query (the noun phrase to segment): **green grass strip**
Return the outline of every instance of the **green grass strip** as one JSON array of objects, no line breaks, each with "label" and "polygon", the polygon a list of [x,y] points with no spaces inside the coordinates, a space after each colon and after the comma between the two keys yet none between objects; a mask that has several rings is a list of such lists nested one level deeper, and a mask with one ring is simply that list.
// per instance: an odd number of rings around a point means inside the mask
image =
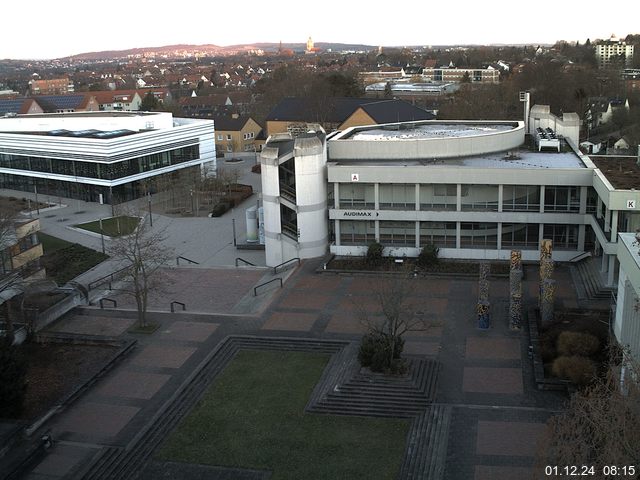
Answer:
[{"label": "green grass strip", "polygon": [[402,463],[409,421],[404,419],[374,418],[305,414],[304,408],[312,391],[328,361],[328,355],[314,353],[241,350],[209,389],[202,400],[169,437],[159,453],[160,458],[166,460],[273,471],[272,480],[293,479],[350,479],[395,479]]}]

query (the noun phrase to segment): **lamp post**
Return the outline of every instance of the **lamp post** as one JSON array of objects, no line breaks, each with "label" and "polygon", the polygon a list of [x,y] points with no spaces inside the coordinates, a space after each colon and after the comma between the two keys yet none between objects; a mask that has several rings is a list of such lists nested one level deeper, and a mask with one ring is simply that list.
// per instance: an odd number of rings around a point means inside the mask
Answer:
[{"label": "lamp post", "polygon": [[101,238],[102,253],[105,254],[105,250],[104,235],[103,231],[102,218],[100,218],[99,221],[100,232]]},{"label": "lamp post", "polygon": [[151,200],[151,193],[149,192],[147,192],[148,200],[148,205],[150,222],[150,226],[153,226],[152,207]]}]

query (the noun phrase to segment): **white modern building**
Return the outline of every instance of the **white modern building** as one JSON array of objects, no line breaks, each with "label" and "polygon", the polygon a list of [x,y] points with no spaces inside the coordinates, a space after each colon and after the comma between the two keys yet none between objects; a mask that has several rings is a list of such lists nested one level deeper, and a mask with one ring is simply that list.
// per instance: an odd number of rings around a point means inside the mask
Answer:
[{"label": "white modern building", "polygon": [[634,55],[634,45],[625,42],[612,37],[611,39],[598,42],[595,46],[595,53],[599,68],[608,68],[612,66],[618,66],[618,68],[624,68],[624,66],[630,66]]},{"label": "white modern building", "polygon": [[618,252],[619,272],[615,318],[613,329],[614,334],[619,344],[626,349],[628,354],[634,359],[636,363],[640,362],[640,309],[638,308],[640,300],[640,245],[634,233],[619,233]]},{"label": "white modern building", "polygon": [[209,120],[174,118],[170,112],[81,112],[77,113],[22,115],[0,118],[0,187],[92,201],[111,202],[113,197],[121,201],[135,198],[141,195],[140,184],[148,179],[164,175],[173,175],[188,169],[215,170],[216,159],[213,122]]},{"label": "white modern building", "polygon": [[[306,152],[306,143],[270,137],[264,149],[275,148],[269,156],[261,155],[263,171],[271,169],[262,179],[265,198],[265,225],[269,225],[266,245],[268,265],[273,265],[295,257],[306,258],[331,252],[337,255],[363,255],[372,242],[381,242],[389,256],[416,256],[426,244],[438,245],[442,258],[507,259],[512,249],[522,250],[524,260],[538,260],[540,242],[544,237],[553,240],[555,261],[568,261],[590,251],[602,256],[601,269],[612,287],[615,283],[617,233],[640,227],[640,176],[635,158],[586,157],[577,148],[580,119],[572,112],[556,118],[546,106],[533,106],[526,122],[510,121],[425,121],[354,127],[324,137],[316,134],[312,151]],[[312,212],[314,221],[302,223],[301,219]],[[294,173],[286,166],[296,164]]]}]

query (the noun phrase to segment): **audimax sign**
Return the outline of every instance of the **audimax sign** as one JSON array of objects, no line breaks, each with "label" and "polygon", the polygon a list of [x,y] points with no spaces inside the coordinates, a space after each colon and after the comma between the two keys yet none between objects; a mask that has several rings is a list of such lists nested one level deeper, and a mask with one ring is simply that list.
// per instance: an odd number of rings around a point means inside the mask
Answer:
[{"label": "audimax sign", "polygon": [[376,217],[380,214],[378,212],[370,211],[344,211],[346,212],[342,212],[343,217],[364,217],[371,218]]}]

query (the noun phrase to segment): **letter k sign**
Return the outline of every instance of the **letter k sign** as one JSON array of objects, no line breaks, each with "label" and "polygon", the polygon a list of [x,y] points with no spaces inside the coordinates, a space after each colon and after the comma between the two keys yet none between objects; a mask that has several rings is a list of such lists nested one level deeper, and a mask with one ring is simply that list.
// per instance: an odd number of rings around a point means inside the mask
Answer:
[{"label": "letter k sign", "polygon": [[627,209],[635,209],[636,207],[636,201],[634,200],[627,200]]}]

